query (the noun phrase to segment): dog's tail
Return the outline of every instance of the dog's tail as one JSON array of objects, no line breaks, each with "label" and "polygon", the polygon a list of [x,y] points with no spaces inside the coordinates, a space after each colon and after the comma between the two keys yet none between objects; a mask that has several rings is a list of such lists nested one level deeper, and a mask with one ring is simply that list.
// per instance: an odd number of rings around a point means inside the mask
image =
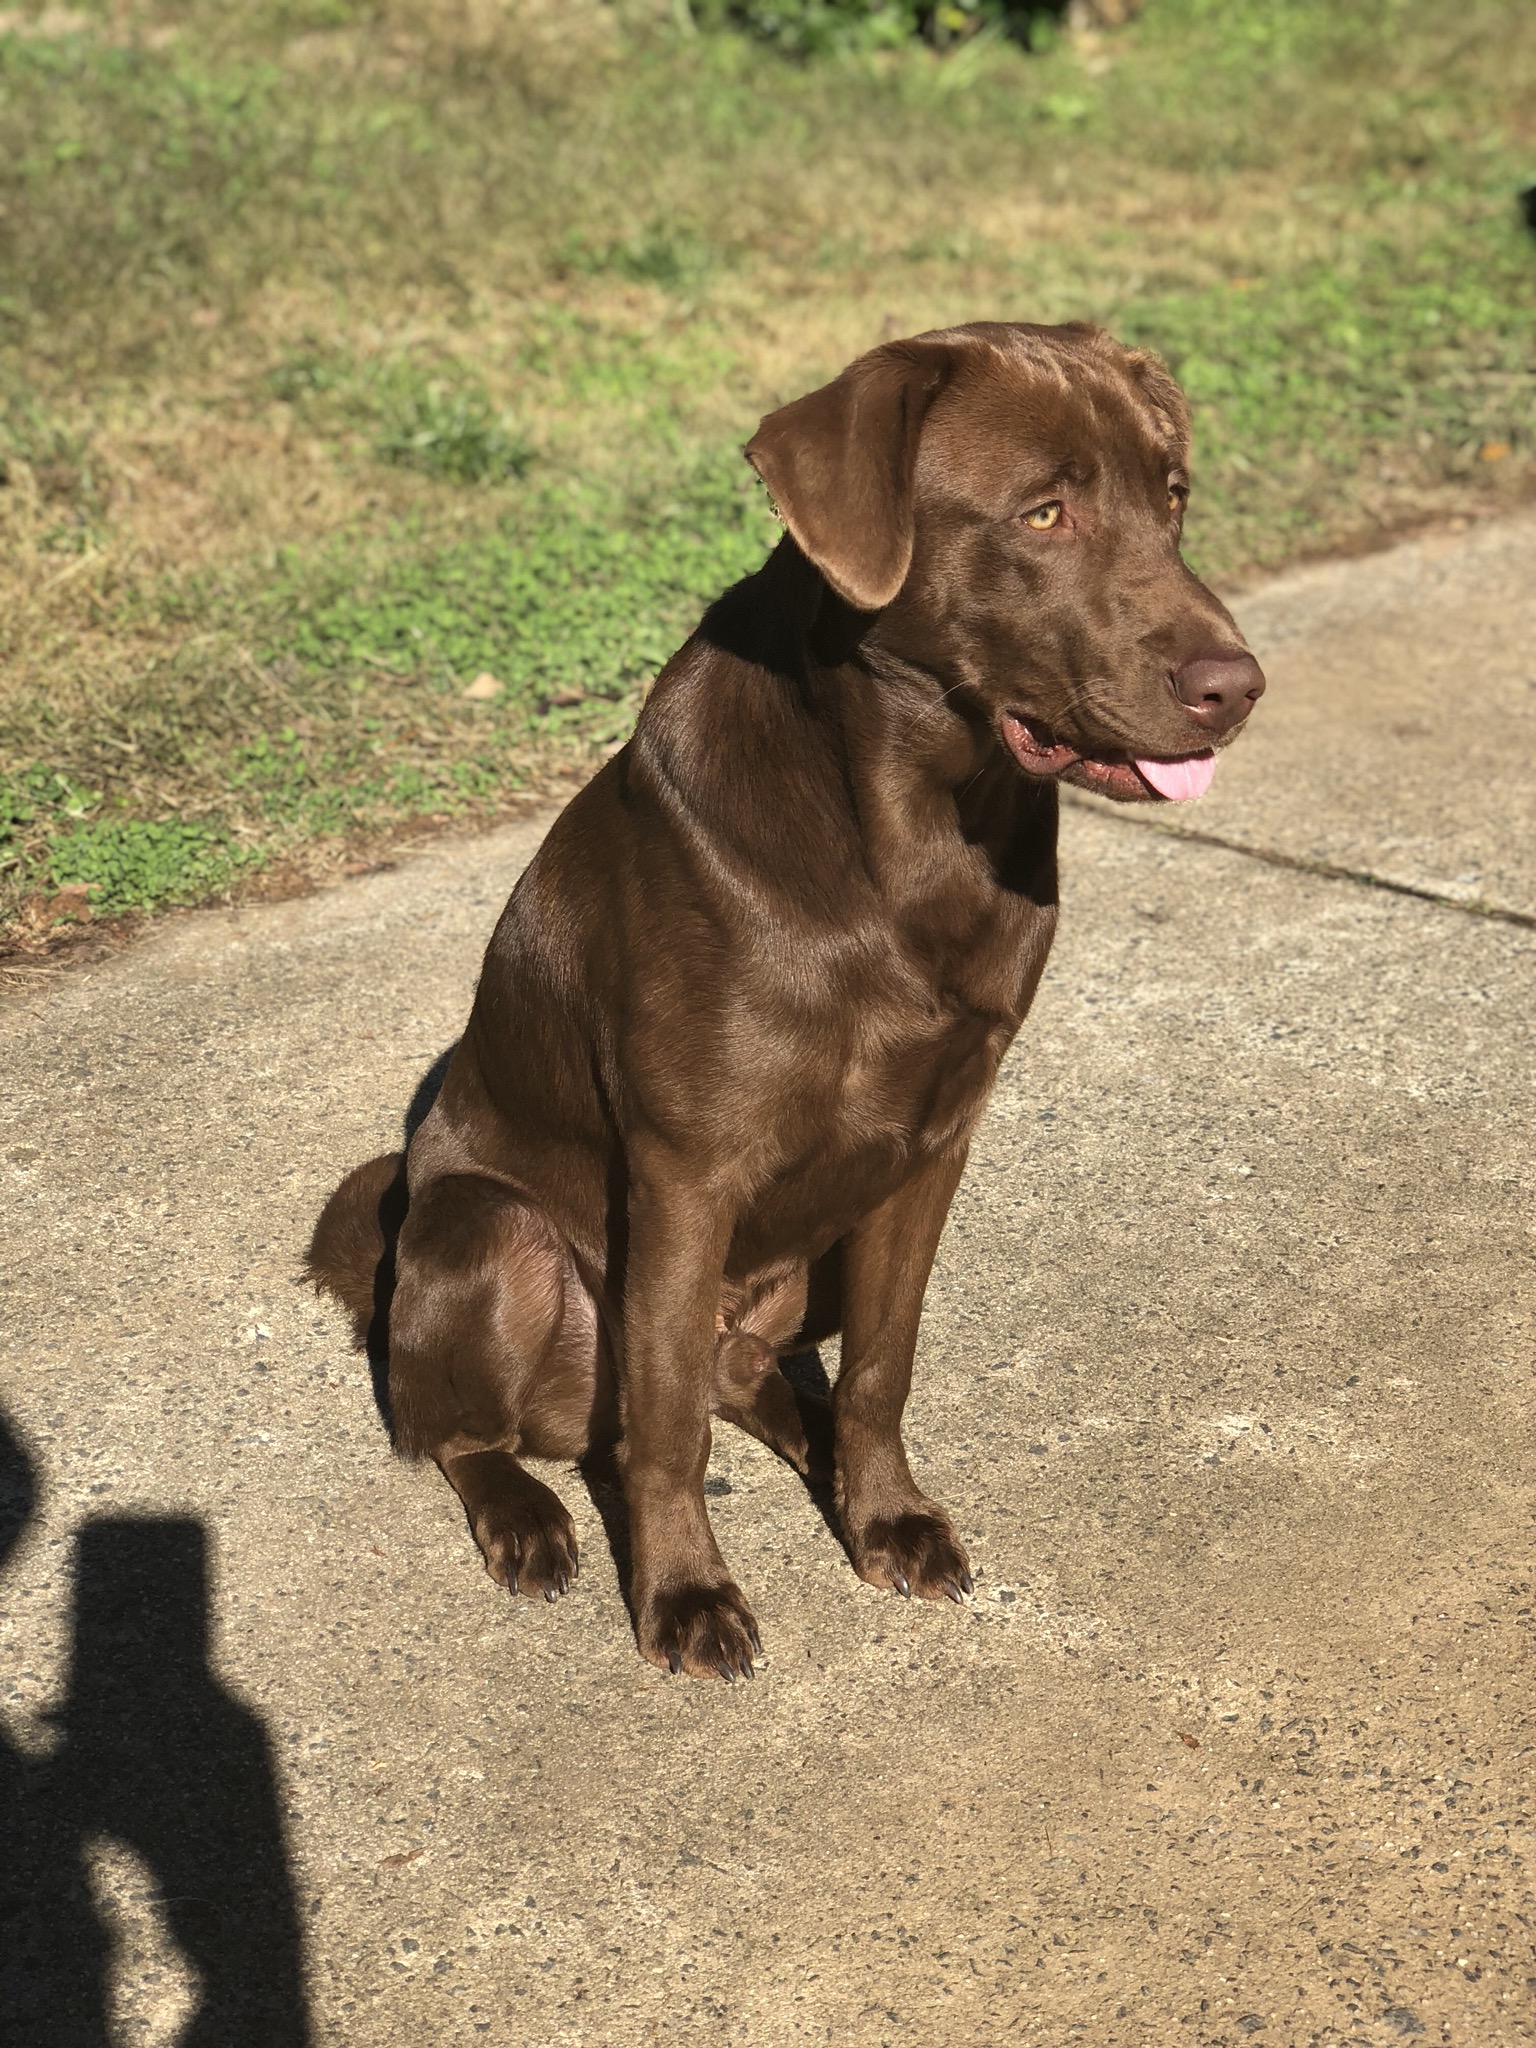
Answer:
[{"label": "dog's tail", "polygon": [[316,1287],[336,1298],[352,1317],[354,1341],[359,1349],[369,1347],[385,1325],[394,1275],[394,1246],[408,1204],[403,1153],[395,1152],[374,1158],[352,1170],[330,1196],[316,1224],[306,1255],[306,1273]]}]

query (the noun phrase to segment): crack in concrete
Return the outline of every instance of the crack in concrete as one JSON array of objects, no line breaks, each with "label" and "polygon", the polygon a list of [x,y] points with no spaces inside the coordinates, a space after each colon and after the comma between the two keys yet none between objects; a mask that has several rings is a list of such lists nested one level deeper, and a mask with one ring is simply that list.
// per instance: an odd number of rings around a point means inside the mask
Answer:
[{"label": "crack in concrete", "polygon": [[1154,818],[1136,815],[1062,789],[1062,802],[1072,809],[1167,838],[1235,853],[1272,867],[1403,896],[1485,920],[1501,922],[1523,929],[1536,930],[1536,915],[1476,899],[1456,898],[1432,889],[1314,857],[1292,854],[1187,827],[1163,823]]}]

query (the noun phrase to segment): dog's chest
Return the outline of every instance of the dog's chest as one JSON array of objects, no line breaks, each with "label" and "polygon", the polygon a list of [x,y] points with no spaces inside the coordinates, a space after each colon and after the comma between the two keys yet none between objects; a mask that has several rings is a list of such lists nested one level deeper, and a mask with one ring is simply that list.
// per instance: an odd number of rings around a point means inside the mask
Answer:
[{"label": "dog's chest", "polygon": [[829,1148],[858,1150],[873,1145],[924,1151],[947,1145],[969,1127],[991,1087],[998,1063],[1012,1034],[1012,1026],[974,1010],[939,1011],[917,1019],[908,1012],[898,1016],[875,1008],[859,1020],[832,1086],[827,1125]]},{"label": "dog's chest", "polygon": [[789,1087],[777,1090],[764,1125],[758,1214],[801,1223],[816,1240],[847,1227],[901,1186],[925,1161],[965,1144],[990,1094],[999,1064],[1030,1004],[1048,949],[1055,918],[1049,910],[1019,906],[1014,913],[918,935],[891,929],[866,953],[855,983],[801,1015],[785,1049],[794,1075]]},{"label": "dog's chest", "polygon": [[1014,1019],[899,982],[883,986],[872,978],[847,1005],[825,1010],[818,1020],[802,1019],[802,1029],[781,1047],[784,1061],[770,1099],[758,1101],[768,1174],[775,1180],[833,1187],[848,1178],[902,1179],[914,1160],[964,1140],[990,1091],[999,1062],[1014,1033]]},{"label": "dog's chest", "polygon": [[920,1028],[909,1015],[898,1021],[875,1013],[846,1038],[836,1057],[806,1060],[801,1085],[775,1105],[778,1113],[762,1131],[762,1146],[748,1168],[754,1186],[738,1251],[747,1267],[785,1256],[814,1256],[886,1200],[930,1159],[965,1142],[986,1100],[1012,1030],[984,1017],[931,1017]]}]

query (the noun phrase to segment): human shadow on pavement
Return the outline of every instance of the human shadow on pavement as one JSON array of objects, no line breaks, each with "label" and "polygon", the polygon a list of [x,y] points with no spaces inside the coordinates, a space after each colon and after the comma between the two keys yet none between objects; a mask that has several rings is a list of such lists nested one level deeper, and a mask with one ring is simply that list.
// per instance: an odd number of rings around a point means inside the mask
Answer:
[{"label": "human shadow on pavement", "polygon": [[[86,1862],[91,1845],[104,1839],[131,1848],[152,1876],[158,1905],[194,1979],[196,2001],[177,2048],[304,2048],[310,2039],[303,1986],[301,1937],[269,1743],[260,1719],[222,1687],[207,1658],[208,1575],[205,1531],[193,1518],[113,1518],[85,1523],[76,1540],[70,1676],[63,1706],[51,1717],[59,1738],[49,1754],[33,1757],[0,1733],[0,2009],[7,2048],[111,2048],[113,1939],[93,1893]],[[0,1563],[15,1545],[36,1503],[35,1474],[21,1444],[0,1414]]]}]

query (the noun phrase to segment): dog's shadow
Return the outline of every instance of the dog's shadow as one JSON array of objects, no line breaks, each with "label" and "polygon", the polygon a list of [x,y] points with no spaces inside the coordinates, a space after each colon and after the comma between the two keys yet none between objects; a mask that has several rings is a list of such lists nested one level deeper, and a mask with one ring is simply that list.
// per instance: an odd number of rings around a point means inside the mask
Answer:
[{"label": "dog's shadow", "polygon": [[456,1040],[434,1059],[419,1079],[406,1110],[403,1121],[402,1150],[407,1148],[434,1105],[441,1091],[451,1061],[460,1042]]},{"label": "dog's shadow", "polygon": [[[381,1199],[378,1213],[386,1247],[375,1274],[374,1310],[366,1345],[375,1404],[392,1441],[394,1436],[388,1386],[388,1322],[396,1275],[396,1241],[406,1213],[407,1196],[403,1169]],[[628,1511],[614,1443],[595,1447],[575,1468],[602,1525],[624,1603],[633,1623],[636,1618],[632,1592],[632,1547]],[[416,1084],[402,1121],[402,1156],[436,1101],[459,1041],[455,1041],[432,1061]],[[832,1386],[819,1350],[809,1346],[780,1361],[780,1369],[801,1402],[830,1403]],[[833,1538],[846,1550],[830,1482],[811,1478],[792,1467]]]}]

